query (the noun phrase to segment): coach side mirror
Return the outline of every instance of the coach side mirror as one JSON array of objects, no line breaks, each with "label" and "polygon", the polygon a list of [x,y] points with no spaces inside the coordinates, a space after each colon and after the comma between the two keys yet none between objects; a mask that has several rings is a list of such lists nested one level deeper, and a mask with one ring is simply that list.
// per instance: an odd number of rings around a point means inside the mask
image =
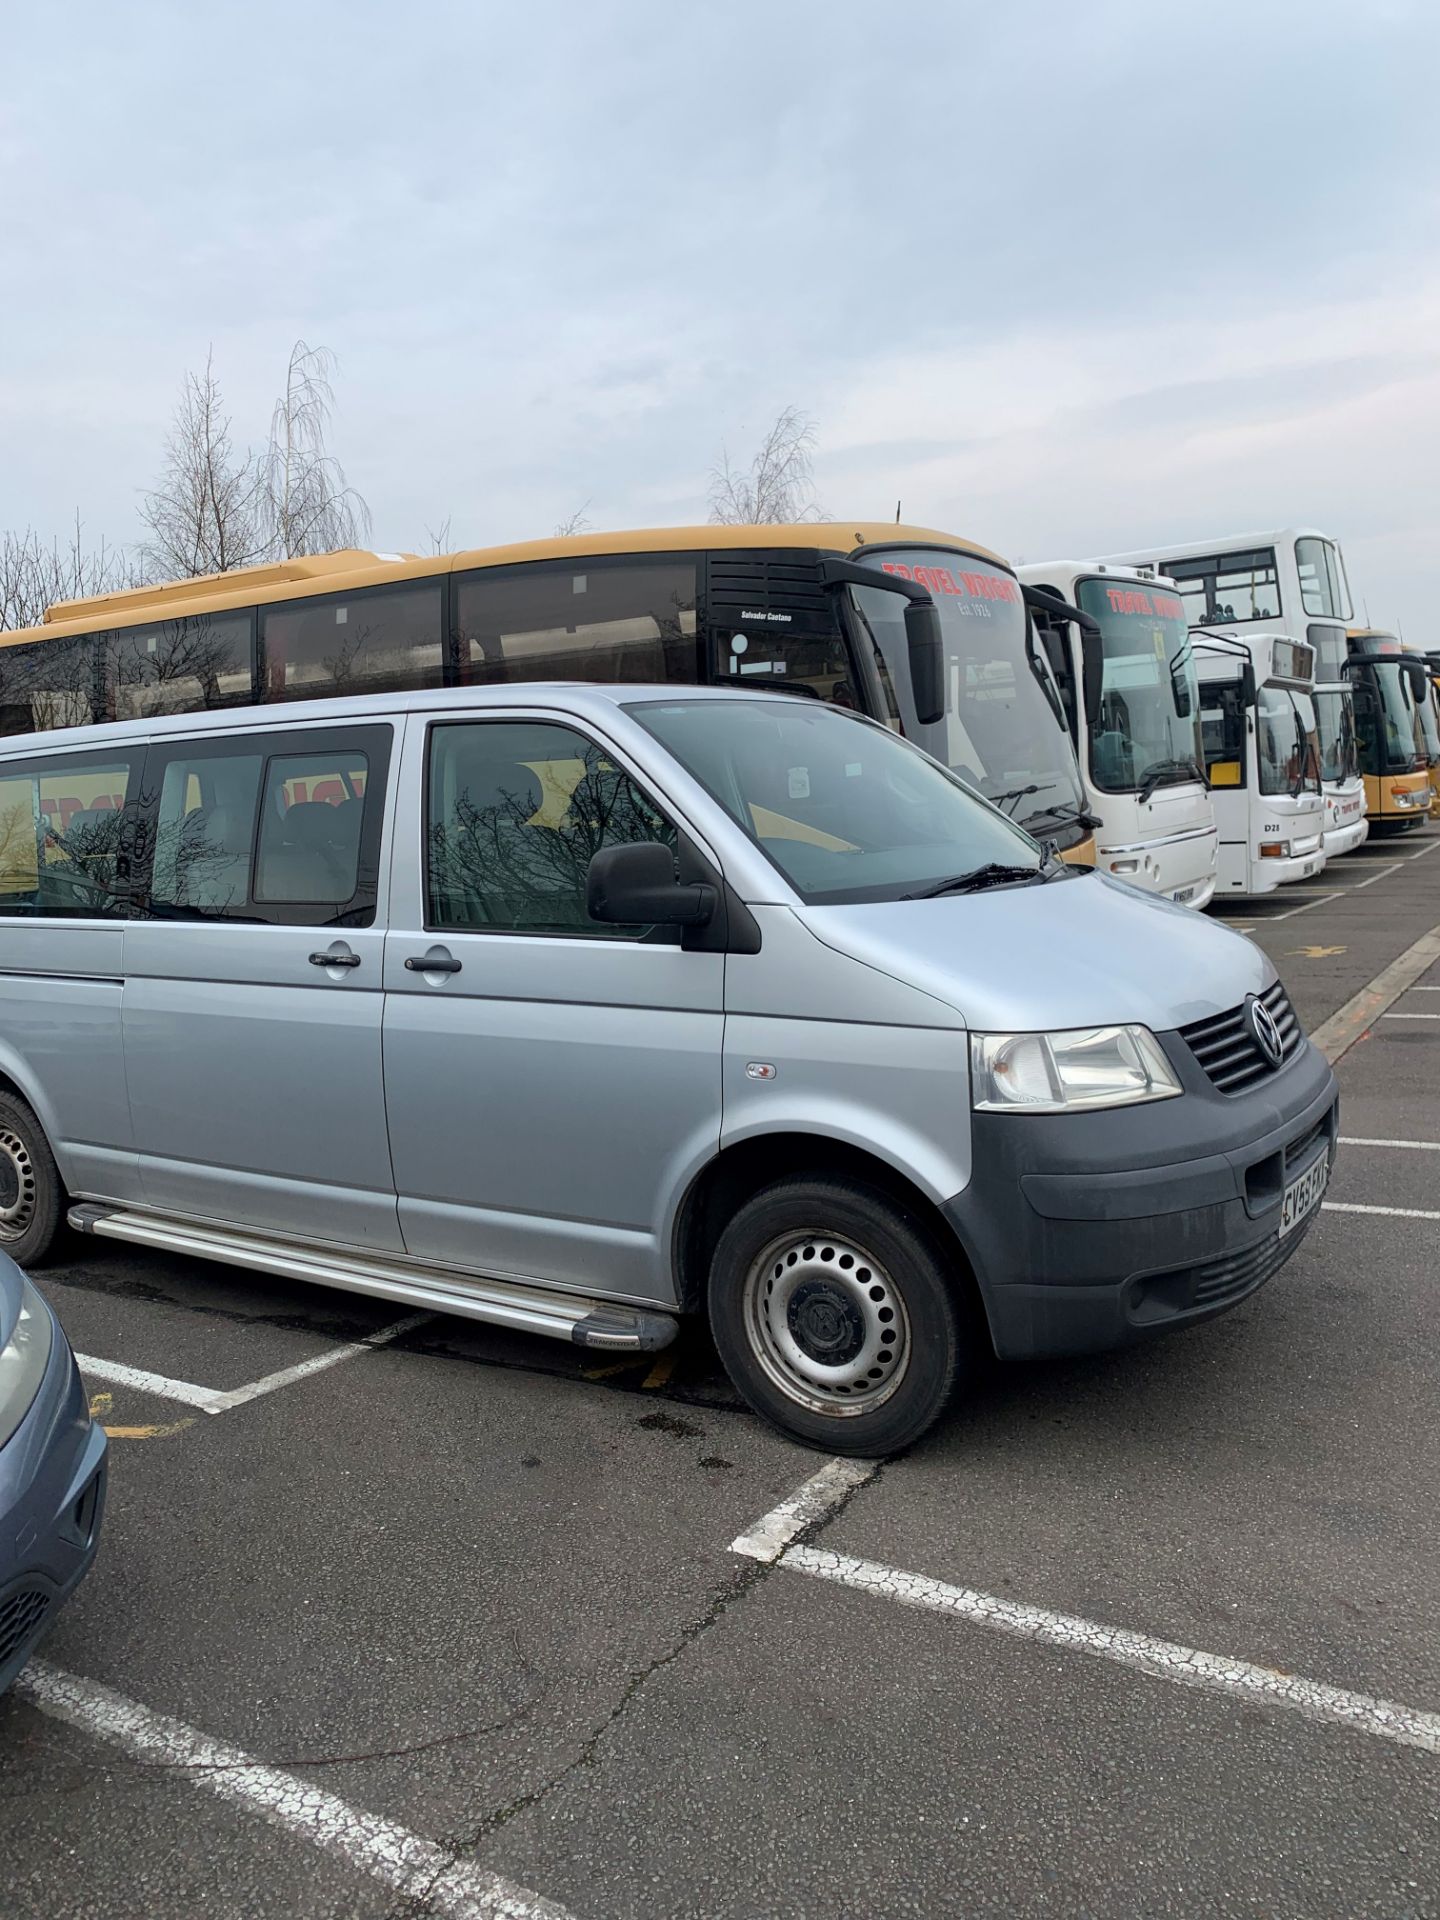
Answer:
[{"label": "coach side mirror", "polygon": [[912,692],[918,723],[932,726],[944,717],[945,705],[943,640],[938,609],[932,600],[909,600],[905,608],[904,619]]}]

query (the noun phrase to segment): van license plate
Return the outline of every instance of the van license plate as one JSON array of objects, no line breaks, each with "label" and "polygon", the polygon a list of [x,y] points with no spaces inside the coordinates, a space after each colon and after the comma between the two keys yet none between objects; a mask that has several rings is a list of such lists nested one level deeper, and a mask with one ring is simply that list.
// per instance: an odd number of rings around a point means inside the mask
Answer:
[{"label": "van license plate", "polygon": [[1302,1174],[1287,1186],[1283,1194],[1279,1233],[1279,1238],[1285,1238],[1319,1203],[1327,1185],[1329,1166],[1328,1149]]}]

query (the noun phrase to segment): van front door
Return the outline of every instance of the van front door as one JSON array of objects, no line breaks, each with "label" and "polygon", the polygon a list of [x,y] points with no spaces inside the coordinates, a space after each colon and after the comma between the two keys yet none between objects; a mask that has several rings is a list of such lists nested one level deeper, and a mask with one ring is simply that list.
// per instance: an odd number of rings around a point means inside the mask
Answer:
[{"label": "van front door", "polygon": [[724,956],[682,949],[674,930],[600,925],[585,914],[585,875],[593,853],[624,840],[674,840],[676,829],[607,747],[561,717],[411,720],[399,790],[391,929],[386,943],[385,1082],[392,1157],[406,1251],[428,1260],[639,1300],[673,1303],[670,1240],[676,1196],[719,1146]]},{"label": "van front door", "polygon": [[381,1064],[383,909],[380,854],[393,728],[389,724],[236,731],[151,746],[144,775],[139,915],[127,928],[123,1024],[126,1072],[143,1195],[158,1210],[264,1229],[290,1239],[394,1250],[401,1248],[386,1135]]}]

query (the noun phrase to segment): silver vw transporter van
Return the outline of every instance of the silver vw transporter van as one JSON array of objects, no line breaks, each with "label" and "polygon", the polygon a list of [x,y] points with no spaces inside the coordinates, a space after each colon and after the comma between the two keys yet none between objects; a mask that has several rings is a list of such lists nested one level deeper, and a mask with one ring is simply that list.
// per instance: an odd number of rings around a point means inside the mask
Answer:
[{"label": "silver vw transporter van", "polygon": [[80,1230],[387,1297],[616,1351],[663,1347],[684,1312],[705,1312],[734,1383],[755,1408],[803,1442],[875,1456],[915,1441],[988,1347],[1007,1359],[1104,1348],[1209,1317],[1254,1292],[1295,1250],[1318,1206],[1335,1146],[1336,1088],[1263,954],[1243,938],[1110,878],[1054,862],[998,809],[892,731],[814,700],[741,689],[515,685],[192,714],[11,738],[0,753],[0,1245],[22,1263],[40,1261],[64,1215]]}]

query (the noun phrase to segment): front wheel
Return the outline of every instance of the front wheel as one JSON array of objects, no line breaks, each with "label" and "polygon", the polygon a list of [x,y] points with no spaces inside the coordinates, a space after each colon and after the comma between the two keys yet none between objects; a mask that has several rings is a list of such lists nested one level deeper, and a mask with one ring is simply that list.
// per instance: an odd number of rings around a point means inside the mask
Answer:
[{"label": "front wheel", "polygon": [[57,1166],[40,1122],[29,1106],[9,1093],[0,1094],[0,1250],[23,1267],[40,1264],[49,1251],[60,1224],[64,1195]]},{"label": "front wheel", "polygon": [[841,1454],[880,1458],[914,1443],[943,1412],[967,1356],[965,1320],[956,1285],[920,1224],[879,1192],[847,1179],[796,1178],[767,1188],[741,1207],[719,1238],[712,1264],[709,1293],[710,1322],[718,1350],[737,1389],[756,1411],[806,1445]]}]

